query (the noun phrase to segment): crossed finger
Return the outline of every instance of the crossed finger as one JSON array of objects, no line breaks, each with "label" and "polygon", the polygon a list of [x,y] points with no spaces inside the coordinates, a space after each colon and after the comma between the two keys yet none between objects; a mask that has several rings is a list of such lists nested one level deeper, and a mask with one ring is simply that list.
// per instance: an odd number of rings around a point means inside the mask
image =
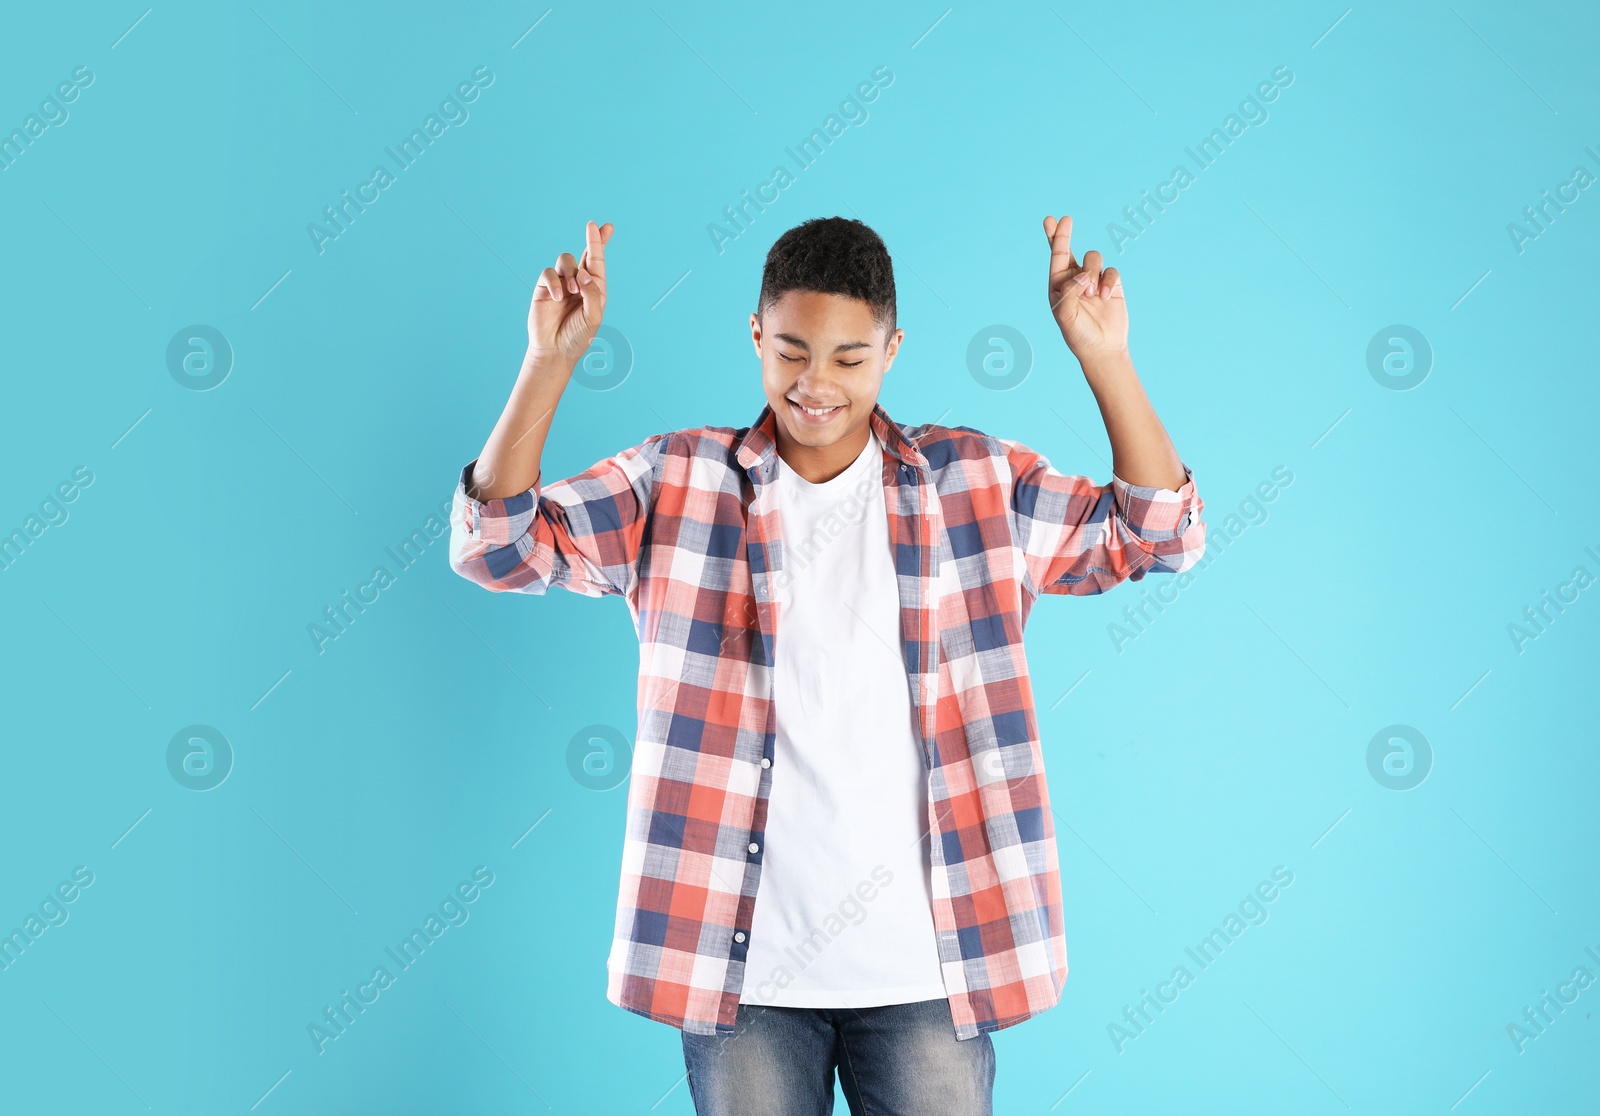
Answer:
[{"label": "crossed finger", "polygon": [[581,259],[575,259],[571,253],[562,253],[557,259],[554,266],[545,268],[536,284],[533,297],[535,301],[548,300],[561,301],[565,295],[578,293],[582,284],[597,280],[603,283],[605,278],[604,247],[615,229],[609,222],[599,227],[591,220],[586,226],[586,247]]},{"label": "crossed finger", "polygon": [[1077,262],[1071,250],[1070,244],[1073,219],[1069,215],[1058,220],[1052,216],[1045,216],[1044,221],[1044,230],[1051,246],[1050,279],[1052,288],[1058,287],[1070,274],[1072,269],[1077,267]]},{"label": "crossed finger", "polygon": [[1049,285],[1053,306],[1067,295],[1067,283],[1075,283],[1081,296],[1107,298],[1121,294],[1120,275],[1115,267],[1102,269],[1103,257],[1098,250],[1088,251],[1080,265],[1071,249],[1072,217],[1065,216],[1058,220],[1052,216],[1045,216],[1044,229],[1051,246],[1050,276]]},{"label": "crossed finger", "polygon": [[590,220],[586,225],[586,247],[579,263],[580,270],[587,271],[590,277],[604,282],[605,277],[605,263],[604,248],[615,229],[609,221],[601,226]]}]

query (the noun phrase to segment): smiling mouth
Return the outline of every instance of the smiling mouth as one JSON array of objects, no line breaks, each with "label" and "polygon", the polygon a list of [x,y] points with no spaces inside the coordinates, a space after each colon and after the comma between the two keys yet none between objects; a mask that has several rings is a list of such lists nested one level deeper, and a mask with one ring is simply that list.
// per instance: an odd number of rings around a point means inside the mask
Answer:
[{"label": "smiling mouth", "polygon": [[802,413],[813,418],[825,418],[843,409],[843,404],[824,407],[812,407],[804,405],[793,399],[786,397],[786,401]]}]

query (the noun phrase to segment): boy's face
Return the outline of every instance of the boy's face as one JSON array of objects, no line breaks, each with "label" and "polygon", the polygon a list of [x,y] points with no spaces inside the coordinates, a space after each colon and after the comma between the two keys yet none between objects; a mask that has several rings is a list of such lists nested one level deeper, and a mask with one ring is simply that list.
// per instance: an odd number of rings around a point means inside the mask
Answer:
[{"label": "boy's face", "polygon": [[860,448],[865,443],[867,426],[878,397],[883,377],[893,363],[904,333],[899,328],[891,333],[875,320],[867,302],[847,296],[809,291],[788,291],[761,315],[751,314],[752,339],[762,363],[763,389],[788,446],[820,451],[832,446]]}]

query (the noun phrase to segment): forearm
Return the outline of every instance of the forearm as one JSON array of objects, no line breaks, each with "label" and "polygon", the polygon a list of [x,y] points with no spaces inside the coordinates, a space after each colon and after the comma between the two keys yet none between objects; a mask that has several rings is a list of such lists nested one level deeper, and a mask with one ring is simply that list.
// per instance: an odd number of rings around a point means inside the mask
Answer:
[{"label": "forearm", "polygon": [[468,495],[479,500],[504,498],[528,491],[539,478],[543,447],[561,396],[570,378],[573,367],[558,356],[540,355],[530,349],[525,356],[515,384],[504,409],[476,462]]},{"label": "forearm", "polygon": [[1097,401],[1113,452],[1113,469],[1116,475],[1131,484],[1177,491],[1185,481],[1183,465],[1173,444],[1150,403],[1136,373],[1129,353],[1124,349],[1117,353],[1093,356],[1080,360],[1087,381]]}]

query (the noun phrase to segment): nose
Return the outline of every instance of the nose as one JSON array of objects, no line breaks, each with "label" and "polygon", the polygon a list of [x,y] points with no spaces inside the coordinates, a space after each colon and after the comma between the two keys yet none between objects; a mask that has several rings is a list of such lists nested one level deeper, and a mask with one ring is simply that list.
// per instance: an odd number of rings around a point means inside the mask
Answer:
[{"label": "nose", "polygon": [[806,368],[796,380],[794,395],[808,405],[827,405],[837,400],[837,393],[827,377],[811,368]]}]

